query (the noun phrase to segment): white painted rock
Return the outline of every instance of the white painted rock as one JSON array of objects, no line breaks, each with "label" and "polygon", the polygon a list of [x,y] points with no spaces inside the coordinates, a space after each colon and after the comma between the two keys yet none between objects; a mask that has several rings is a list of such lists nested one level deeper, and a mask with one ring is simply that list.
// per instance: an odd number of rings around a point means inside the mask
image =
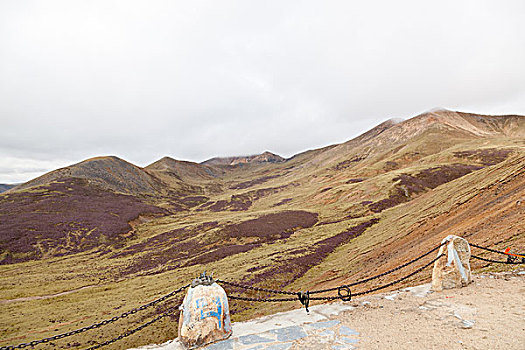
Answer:
[{"label": "white painted rock", "polygon": [[218,341],[226,339],[231,336],[232,330],[227,297],[223,288],[216,283],[208,285],[200,285],[192,286],[188,291],[181,306],[181,315],[179,319],[179,341],[188,349],[192,349]]},{"label": "white painted rock", "polygon": [[454,235],[449,235],[442,242],[447,244],[442,246],[439,250],[438,254],[446,254],[447,258],[438,259],[434,264],[432,276],[432,291],[441,291],[445,289],[460,288],[467,285],[472,282],[470,264],[469,262],[471,254],[470,246],[465,239]]}]

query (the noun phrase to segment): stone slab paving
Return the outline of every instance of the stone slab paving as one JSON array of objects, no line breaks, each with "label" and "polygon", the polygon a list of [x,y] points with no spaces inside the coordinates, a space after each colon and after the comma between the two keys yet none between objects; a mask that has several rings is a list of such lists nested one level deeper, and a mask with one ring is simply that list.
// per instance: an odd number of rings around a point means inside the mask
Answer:
[{"label": "stone slab paving", "polygon": [[[334,319],[342,312],[355,309],[347,303],[335,302],[335,303],[311,306],[308,314],[304,308],[263,317],[249,321],[233,323],[233,333],[232,338],[200,348],[204,350],[285,350],[292,349],[300,340],[314,338],[325,344],[333,344],[332,349],[353,349],[359,341],[359,332],[341,324],[340,320]],[[176,339],[160,345],[142,347],[139,349],[174,350],[184,350],[184,348]]]}]

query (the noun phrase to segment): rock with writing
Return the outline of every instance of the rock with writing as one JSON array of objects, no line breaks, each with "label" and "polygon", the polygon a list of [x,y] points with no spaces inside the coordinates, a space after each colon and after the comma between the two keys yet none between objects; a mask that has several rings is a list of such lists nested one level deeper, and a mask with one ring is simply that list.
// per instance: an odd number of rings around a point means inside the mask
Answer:
[{"label": "rock with writing", "polygon": [[441,291],[445,289],[460,288],[467,285],[472,281],[471,276],[471,272],[469,260],[471,255],[470,246],[466,240],[458,236],[450,235],[441,242],[446,244],[440,247],[438,255],[443,254],[447,257],[439,259],[434,263],[434,266],[432,276],[432,291]]},{"label": "rock with writing", "polygon": [[207,344],[226,339],[231,336],[232,330],[227,297],[223,288],[216,283],[208,285],[201,285],[192,286],[188,291],[181,306],[181,315],[179,319],[179,341],[188,349],[194,349]]}]

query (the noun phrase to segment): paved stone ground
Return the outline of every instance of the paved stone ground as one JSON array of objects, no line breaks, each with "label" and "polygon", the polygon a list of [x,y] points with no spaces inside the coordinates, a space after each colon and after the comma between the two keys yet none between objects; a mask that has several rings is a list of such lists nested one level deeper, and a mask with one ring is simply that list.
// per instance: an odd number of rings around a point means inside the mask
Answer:
[{"label": "paved stone ground", "polygon": [[[345,311],[353,310],[355,308],[347,303],[336,302],[331,304],[317,305],[309,307],[310,312],[306,313],[305,309],[299,309],[287,312],[279,313],[250,321],[233,323],[233,336],[229,339],[201,348],[207,350],[289,350],[302,339],[314,338],[325,344],[332,344],[331,348],[335,350],[354,349],[354,345],[359,343],[359,333],[341,323],[336,317]],[[140,349],[177,350],[184,350],[183,346],[176,340],[161,345],[144,347]]]},{"label": "paved stone ground", "polygon": [[[423,285],[371,296],[345,303],[341,302],[311,306],[309,315],[302,309],[280,313],[245,322],[233,323],[233,336],[229,339],[200,349],[213,350],[290,350],[308,349],[319,350],[368,349],[497,349],[523,349],[525,342],[525,271],[516,271],[512,273],[474,275],[474,283],[464,288],[435,293],[430,292],[430,284]],[[165,344],[148,346],[140,349],[183,350],[182,346],[176,339]]]}]

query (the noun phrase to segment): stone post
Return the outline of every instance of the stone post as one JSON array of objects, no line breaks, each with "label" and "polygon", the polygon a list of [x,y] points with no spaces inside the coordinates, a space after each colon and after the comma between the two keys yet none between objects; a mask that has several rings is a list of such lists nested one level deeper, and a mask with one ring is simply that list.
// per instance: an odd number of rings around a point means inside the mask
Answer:
[{"label": "stone post", "polygon": [[185,297],[181,306],[181,315],[179,319],[179,340],[186,349],[194,349],[211,343],[229,338],[232,333],[228,302],[227,296],[223,288],[216,283],[211,276],[206,276],[205,271],[201,276],[194,280]]},{"label": "stone post", "polygon": [[447,259],[442,258],[437,260],[434,264],[432,275],[432,291],[441,291],[445,289],[460,288],[465,286],[472,282],[470,264],[469,262],[471,254],[470,246],[465,239],[454,235],[449,235],[442,242],[447,244],[440,247],[438,254],[447,254]]}]

